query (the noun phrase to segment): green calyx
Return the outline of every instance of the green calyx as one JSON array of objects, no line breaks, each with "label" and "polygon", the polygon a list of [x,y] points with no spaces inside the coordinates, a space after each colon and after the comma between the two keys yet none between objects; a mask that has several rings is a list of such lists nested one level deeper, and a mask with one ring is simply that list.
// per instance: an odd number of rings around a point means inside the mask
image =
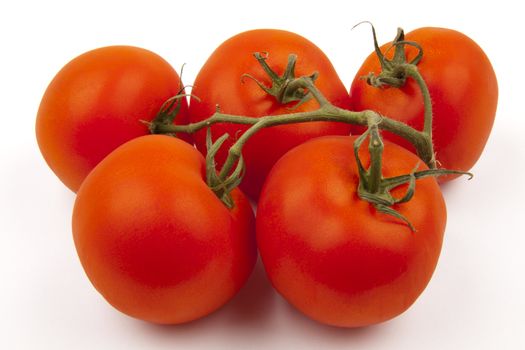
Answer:
[{"label": "green calyx", "polygon": [[173,125],[175,120],[181,109],[184,99],[188,97],[194,98],[199,101],[201,100],[193,95],[185,93],[185,87],[182,82],[182,78],[184,67],[183,65],[180,72],[180,78],[179,83],[180,89],[176,95],[169,98],[163,103],[154,119],[150,121],[141,120],[141,122],[147,126],[151,134],[164,134],[177,137],[177,133],[170,131],[170,127]]},{"label": "green calyx", "polygon": [[[382,173],[382,157],[384,146],[380,135],[378,126],[381,121],[380,117],[374,120],[371,120],[368,128],[354,143],[354,153],[358,169],[359,177],[358,196],[373,205],[378,211],[392,216],[406,223],[414,233],[416,229],[407,218],[393,208],[394,205],[408,202],[414,196],[416,187],[416,180],[424,177],[435,176],[433,177],[449,174],[455,174],[468,175],[470,180],[473,176],[470,172],[442,169],[433,169],[418,171],[419,165],[419,161],[409,174],[387,178],[383,178]],[[365,168],[359,156],[359,150],[367,137],[369,138],[370,165],[368,169]],[[401,198],[396,198],[391,194],[391,190],[405,184],[409,184],[405,193]]]},{"label": "green calyx", "polygon": [[[421,46],[415,42],[405,41],[403,29],[398,28],[396,36],[387,52],[383,53],[379,47],[374,26],[369,22],[361,22],[370,24],[372,28],[373,39],[375,52],[381,66],[381,72],[377,75],[370,73],[363,78],[367,80],[368,84],[378,88],[386,86],[390,86],[398,88],[404,86],[407,78],[410,74],[406,71],[411,66],[416,66],[421,60],[423,56],[423,50]],[[405,44],[417,48],[418,54],[408,63],[405,51]],[[388,59],[386,55],[393,47],[394,53],[392,59]]]},{"label": "green calyx", "polygon": [[182,89],[178,94],[170,98],[163,103],[154,119],[150,121],[142,120],[140,121],[147,126],[151,134],[164,134],[172,136],[177,136],[175,132],[170,132],[170,128],[173,124],[182,106],[183,99],[189,96],[198,99],[194,96],[187,94],[182,93],[183,91]]},{"label": "green calyx", "polygon": [[[295,74],[295,67],[297,59],[297,55],[291,53],[288,57],[288,62],[283,74],[280,76],[268,65],[267,61],[269,54],[266,52],[256,52],[253,55],[272,82],[271,87],[268,87],[250,74],[243,74],[242,78],[246,77],[251,79],[263,90],[268,94],[276,98],[277,101],[282,104],[287,104],[293,102],[298,102],[293,108],[295,108],[312,98],[311,94],[309,94],[309,91],[297,85],[297,80]],[[308,77],[314,82],[317,77],[319,73],[315,72]]]}]

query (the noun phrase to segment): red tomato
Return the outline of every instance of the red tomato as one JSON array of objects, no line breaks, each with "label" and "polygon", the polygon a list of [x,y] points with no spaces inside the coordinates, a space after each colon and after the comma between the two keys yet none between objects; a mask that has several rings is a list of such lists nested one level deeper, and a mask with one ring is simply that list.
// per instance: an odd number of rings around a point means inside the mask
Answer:
[{"label": "red tomato", "polygon": [[204,179],[205,167],[203,157],[195,148],[178,139],[161,135],[148,135],[128,142],[110,154],[89,174],[79,190],[73,213],[73,235],[78,254],[84,270],[95,287],[111,305],[129,315],[149,322],[172,324],[187,322],[207,315],[227,302],[243,285],[252,271],[256,258],[253,212],[245,196],[237,189],[232,192],[235,205],[230,211],[207,186]]},{"label": "red tomato", "polygon": [[[227,40],[216,49],[198,74],[191,92],[201,100],[190,100],[190,120],[195,122],[208,118],[216,111],[216,104],[220,106],[221,112],[252,117],[290,113],[294,103],[283,105],[272,96],[263,91],[255,82],[247,78],[240,79],[247,72],[270,88],[271,80],[253,56],[253,52],[267,52],[269,56],[266,62],[279,75],[283,74],[290,53],[298,55],[295,77],[320,73],[315,83],[329,101],[340,107],[348,107],[349,99],[344,86],[327,57],[319,48],[306,39],[296,34],[280,30],[262,29],[241,33]],[[273,127],[262,130],[248,141],[242,152],[246,163],[246,173],[240,188],[253,199],[257,197],[267,174],[275,162],[287,151],[310,138],[330,134],[348,135],[350,127],[346,124],[330,122],[314,122]],[[231,137],[217,156],[218,165],[223,165],[230,144],[246,130],[246,126],[231,124],[221,124],[212,127],[213,140],[227,132]],[[201,131],[193,135],[198,149],[205,154],[205,131]],[[297,108],[294,112],[309,111],[319,108],[313,99]]]},{"label": "red tomato", "polygon": [[[48,165],[66,186],[76,192],[87,174],[107,155],[118,146],[129,140],[149,133],[147,126],[139,121],[153,119],[165,101],[179,92],[181,88],[179,76],[176,72],[164,59],[152,52],[140,48],[128,46],[111,46],[93,50],[76,57],[59,71],[48,87],[41,102],[36,121],[36,136],[41,151]],[[183,99],[177,123],[187,123],[187,102]]]},{"label": "red tomato", "polygon": [[[473,40],[461,33],[453,30],[440,28],[421,28],[406,34],[405,39],[419,43],[423,49],[423,57],[418,66],[419,71],[425,80],[431,95],[433,111],[433,139],[437,161],[443,168],[466,171],[472,168],[482,153],[492,128],[497,105],[498,91],[496,76],[489,60],[483,51]],[[380,64],[374,52],[365,61],[357,73],[350,89],[353,110],[371,109],[387,116],[404,122],[419,130],[423,129],[424,113],[423,98],[416,82],[409,78],[403,88],[374,88],[361,78],[371,72],[380,73]],[[384,137],[413,150],[406,140],[391,134],[385,133]],[[406,46],[408,61],[414,58],[417,52],[415,48]],[[449,180],[459,175],[440,177],[440,181]],[[381,49],[384,53],[391,44],[385,44]],[[354,132],[359,133],[356,127]]]},{"label": "red tomato", "polygon": [[[358,197],[357,188],[359,181],[353,149],[354,137],[331,136],[314,139],[291,150],[277,162],[267,178],[260,197],[257,213],[257,241],[261,257],[271,283],[285,299],[309,317],[320,322],[341,327],[353,327],[369,325],[387,320],[405,311],[422,292],[432,276],[440,253],[446,220],[445,204],[436,180],[432,178],[418,179],[414,196],[409,202],[393,206],[413,224],[417,232],[413,232],[403,221],[376,211],[372,205]],[[419,160],[414,154],[394,144],[385,142],[382,173],[387,177],[410,173]],[[360,156],[365,166],[369,160],[368,152],[364,146]],[[402,197],[405,187],[391,192],[397,197]]]}]

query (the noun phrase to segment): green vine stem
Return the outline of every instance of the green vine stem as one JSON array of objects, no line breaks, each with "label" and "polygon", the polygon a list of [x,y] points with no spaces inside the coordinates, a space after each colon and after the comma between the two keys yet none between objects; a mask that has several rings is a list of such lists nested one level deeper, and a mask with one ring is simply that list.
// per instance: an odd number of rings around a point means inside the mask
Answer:
[{"label": "green vine stem", "polygon": [[431,138],[432,136],[432,122],[433,118],[432,109],[432,103],[429,90],[427,85],[418,70],[417,66],[410,64],[406,64],[404,68],[407,75],[412,78],[416,81],[422,93],[424,105],[424,123],[423,132]]},{"label": "green vine stem", "polygon": [[[314,97],[320,107],[313,111],[264,116],[256,118],[222,113],[218,105],[215,113],[205,120],[185,125],[176,125],[172,123],[174,117],[172,113],[156,119],[149,131],[162,134],[194,133],[207,127],[207,182],[210,187],[225,204],[231,208],[233,203],[230,193],[241,181],[244,171],[244,162],[242,156],[242,150],[247,141],[261,129],[286,124],[320,121],[339,122],[367,126],[368,130],[355,141],[354,148],[360,179],[358,193],[361,198],[374,205],[377,210],[403,220],[414,232],[415,229],[408,220],[391,207],[395,204],[406,202],[414,195],[416,179],[428,176],[437,176],[447,174],[465,174],[473,177],[471,173],[437,168],[432,141],[432,102],[428,88],[417,67],[417,63],[421,60],[423,53],[422,48],[416,43],[405,41],[403,30],[399,29],[392,46],[395,50],[392,60],[388,60],[379,48],[373,26],[372,27],[375,49],[383,70],[377,75],[371,74],[366,77],[368,83],[378,88],[388,85],[396,87],[404,86],[407,78],[415,79],[423,96],[424,110],[424,129],[419,131],[402,122],[389,118],[371,110],[357,112],[336,107],[328,101],[314,83],[318,75],[315,71],[311,76],[295,77],[294,69],[297,56],[290,54],[286,68],[282,76],[278,76],[266,63],[269,54],[254,53],[255,58],[272,81],[272,86],[268,88],[249,74],[242,75],[255,80],[259,87],[282,103],[297,102],[295,107]],[[431,169],[417,172],[418,164],[410,174],[385,179],[382,175],[382,164],[383,144],[379,129],[389,131],[409,141],[415,148],[418,155]],[[210,127],[217,123],[231,123],[251,126],[231,145],[225,163],[219,171],[216,167],[215,156],[218,150],[229,136],[225,134],[212,143]],[[358,156],[358,151],[367,136],[369,140],[370,164],[369,169],[365,169]],[[391,189],[404,184],[409,185],[403,198],[394,198],[390,193]],[[407,63],[404,45],[415,46],[419,51],[415,58]],[[175,107],[172,100],[164,110],[164,114]],[[183,98],[182,94],[175,98]]]},{"label": "green vine stem", "polygon": [[433,149],[431,139],[425,134],[416,130],[404,123],[384,116],[380,116],[377,112],[369,110],[359,112],[346,110],[332,105],[315,86],[311,76],[303,76],[296,79],[287,86],[294,89],[300,88],[308,90],[319,104],[319,108],[313,111],[266,116],[255,118],[221,113],[219,109],[209,118],[198,122],[185,125],[163,124],[157,125],[154,132],[163,134],[188,133],[193,133],[217,123],[230,123],[252,125],[236,142],[229,151],[229,155],[221,172],[222,177],[230,172],[241,153],[242,148],[249,138],[263,128],[286,124],[317,121],[332,121],[365,126],[369,125],[371,119],[380,119],[379,128],[401,136],[413,144],[419,157],[431,168],[435,168]]},{"label": "green vine stem", "polygon": [[228,208],[233,208],[234,203],[230,193],[236,187],[240,184],[245,172],[245,166],[244,161],[241,155],[234,171],[223,178],[222,178],[217,174],[216,167],[215,157],[220,148],[230,135],[224,134],[214,142],[212,142],[211,130],[209,127],[206,131],[206,145],[207,149],[206,162],[206,183]]}]

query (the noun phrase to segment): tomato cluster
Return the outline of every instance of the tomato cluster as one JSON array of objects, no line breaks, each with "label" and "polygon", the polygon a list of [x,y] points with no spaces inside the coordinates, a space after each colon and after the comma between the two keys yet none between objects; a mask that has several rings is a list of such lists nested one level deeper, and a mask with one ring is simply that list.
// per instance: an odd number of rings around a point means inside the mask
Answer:
[{"label": "tomato cluster", "polygon": [[[422,163],[413,144],[398,133],[384,132],[384,145],[377,130],[389,119],[407,124],[418,138],[425,127],[433,150],[430,164],[467,172],[479,158],[492,128],[497,104],[497,81],[489,60],[476,43],[457,31],[439,28],[420,28],[380,48],[364,61],[348,92],[328,59],[316,45],[296,34],[280,30],[253,30],[236,35],[219,46],[203,66],[194,83],[189,107],[180,77],[166,61],[148,50],[126,46],[101,47],[73,59],[56,75],[45,92],[37,115],[36,134],[42,155],[60,180],[77,194],[73,212],[73,237],[80,261],[90,281],[111,305],[130,316],[156,323],[179,324],[203,317],[227,303],[242,287],[250,275],[259,252],[271,284],[287,301],[311,318],[330,325],[356,327],[378,323],[397,316],[412,305],[428,284],[439,258],[446,221],[445,204],[436,178],[427,176],[441,172]],[[307,116],[318,110],[323,112],[314,118],[263,128],[236,148],[254,124],[266,117]],[[336,118],[338,111],[356,116],[378,115],[375,125],[357,118],[356,126]],[[427,98],[431,99],[433,122],[430,129]],[[208,119],[218,113],[226,117],[219,122]],[[370,150],[360,145],[368,134]],[[248,198],[258,205],[256,217]],[[455,176],[447,175],[440,180],[449,181]],[[304,80],[314,85],[297,85]]]}]

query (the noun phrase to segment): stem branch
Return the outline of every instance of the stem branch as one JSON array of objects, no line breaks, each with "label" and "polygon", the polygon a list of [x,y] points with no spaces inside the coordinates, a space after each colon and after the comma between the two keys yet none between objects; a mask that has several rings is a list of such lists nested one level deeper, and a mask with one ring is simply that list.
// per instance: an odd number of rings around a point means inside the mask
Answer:
[{"label": "stem branch", "polygon": [[[319,121],[326,121],[347,123],[357,125],[367,126],[372,118],[376,119],[380,115],[376,112],[369,110],[359,112],[346,110],[332,105],[315,86],[309,77],[303,77],[296,80],[298,84],[308,90],[321,107],[313,111],[264,116],[257,118],[227,114],[217,111],[209,118],[198,122],[185,125],[177,125],[171,124],[159,125],[157,133],[192,133],[217,123],[231,123],[247,125],[252,125],[238,140],[230,154],[233,159],[220,173],[229,172],[240,154],[242,147],[250,137],[262,128],[295,123]],[[378,126],[381,130],[386,130],[407,139],[415,148],[421,159],[431,168],[435,168],[435,163],[431,138],[424,133],[416,130],[404,123],[381,115],[381,120]]]},{"label": "stem branch", "polygon": [[432,122],[433,118],[432,109],[432,104],[429,90],[424,80],[416,66],[412,64],[407,64],[405,67],[405,71],[408,76],[414,79],[417,83],[422,93],[424,104],[424,123],[423,132],[427,134],[430,138],[432,135]]},{"label": "stem branch", "polygon": [[367,190],[371,193],[377,193],[379,189],[382,179],[382,155],[384,147],[382,140],[377,127],[377,124],[374,124],[369,127],[370,129],[369,149],[370,157],[370,166],[368,172],[368,180],[367,182],[368,186]]},{"label": "stem branch", "polygon": [[415,64],[406,64],[404,67],[407,76],[413,78],[417,83],[419,87],[423,97],[424,107],[424,124],[422,132],[428,143],[427,147],[431,157],[427,159],[423,158],[423,159],[431,169],[436,168],[436,163],[435,156],[433,148],[432,135],[432,119],[433,121],[432,103],[428,87]]}]

